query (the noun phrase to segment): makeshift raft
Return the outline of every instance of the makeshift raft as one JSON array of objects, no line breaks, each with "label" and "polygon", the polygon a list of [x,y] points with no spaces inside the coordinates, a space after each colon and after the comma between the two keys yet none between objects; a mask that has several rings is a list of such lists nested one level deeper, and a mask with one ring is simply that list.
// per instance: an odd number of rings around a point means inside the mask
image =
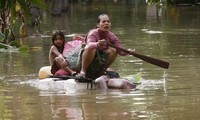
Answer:
[{"label": "makeshift raft", "polygon": [[[39,71],[38,75],[39,79],[39,82],[43,83],[45,82],[51,86],[53,89],[56,86],[69,86],[69,88],[74,89],[84,89],[82,88],[92,89],[94,87],[93,84],[94,80],[88,78],[86,79],[80,79],[75,76],[54,76],[52,75],[50,69],[51,71],[51,66],[46,66],[42,67]],[[57,85],[59,84],[64,84],[62,85]]]},{"label": "makeshift raft", "polygon": [[[39,73],[38,75],[40,79],[39,82],[40,83],[49,87],[53,89],[56,89],[65,88],[65,90],[71,90],[86,89],[134,89],[137,85],[141,84],[138,82],[131,82],[127,79],[134,79],[133,77],[121,78],[110,78],[109,75],[104,75],[94,80],[92,79],[81,79],[75,76],[53,76],[50,71],[51,67],[49,66],[44,66],[46,67],[42,67],[39,71]],[[102,87],[99,87],[100,86]]]}]

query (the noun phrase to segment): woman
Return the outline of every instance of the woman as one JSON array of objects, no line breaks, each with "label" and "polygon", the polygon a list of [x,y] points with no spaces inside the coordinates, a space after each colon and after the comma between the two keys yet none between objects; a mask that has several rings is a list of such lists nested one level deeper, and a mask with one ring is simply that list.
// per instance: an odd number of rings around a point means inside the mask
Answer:
[{"label": "woman", "polygon": [[[80,74],[78,74],[78,77],[83,78],[89,77],[96,78],[102,75],[109,66],[113,63],[116,58],[118,54],[122,56],[128,55],[126,53],[119,51],[118,52],[115,48],[109,47],[107,43],[110,43],[115,45],[116,46],[121,47],[120,41],[118,39],[110,30],[111,24],[109,17],[107,14],[101,14],[98,18],[97,28],[90,31],[89,32],[86,38],[86,46],[82,54],[82,58]],[[101,66],[103,67],[95,67],[95,65],[93,64],[98,56],[103,56],[103,58],[104,64]],[[93,71],[96,69],[100,69],[99,71],[95,73]]]},{"label": "woman", "polygon": [[53,44],[50,49],[49,54],[49,60],[50,64],[52,67],[51,66],[51,71],[53,75],[74,75],[77,73],[69,67],[69,63],[68,62],[64,57],[62,53],[63,53],[65,42],[65,38],[63,33],[59,31],[57,32],[55,32],[52,36],[52,42]]}]

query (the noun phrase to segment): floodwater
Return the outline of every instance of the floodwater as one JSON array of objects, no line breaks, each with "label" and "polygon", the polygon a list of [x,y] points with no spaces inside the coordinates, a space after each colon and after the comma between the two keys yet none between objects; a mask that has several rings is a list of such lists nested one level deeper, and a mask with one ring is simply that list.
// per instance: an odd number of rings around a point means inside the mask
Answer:
[{"label": "floodwater", "polygon": [[[31,47],[28,53],[23,53],[15,51],[3,50],[0,51],[0,120],[69,120],[148,120],[196,120],[200,118],[200,84],[199,80],[200,62],[200,8],[195,6],[169,7],[162,6],[158,7],[141,5],[140,1],[135,1],[126,6],[119,3],[113,4],[105,3],[96,3],[89,5],[72,5],[69,9],[69,11],[64,13],[60,16],[52,17],[48,16],[48,13],[42,13],[46,17],[42,18],[45,24],[41,25],[40,32],[45,37],[34,36],[35,29],[30,29],[29,36],[21,41]],[[134,75],[139,73],[141,76],[141,83],[135,90],[107,90],[107,91],[84,89],[73,91],[42,90],[29,84],[37,82],[39,69],[44,66],[49,65],[48,60],[48,51],[52,40],[46,35],[50,35],[50,31],[54,29],[66,30],[68,34],[78,33],[81,34],[86,34],[88,30],[95,26],[97,17],[100,13],[109,13],[112,24],[112,30],[120,39],[124,48],[130,48],[135,49],[137,53],[149,56],[169,62],[171,66],[167,70],[143,61],[132,56],[122,57],[118,57],[112,67],[115,70],[122,76]]]}]

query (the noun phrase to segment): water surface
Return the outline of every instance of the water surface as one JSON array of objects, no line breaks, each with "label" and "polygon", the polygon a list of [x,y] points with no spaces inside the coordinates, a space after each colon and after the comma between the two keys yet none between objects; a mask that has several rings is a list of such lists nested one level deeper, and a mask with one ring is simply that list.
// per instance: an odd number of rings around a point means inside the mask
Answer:
[{"label": "water surface", "polygon": [[138,86],[136,90],[110,90],[106,91],[96,90],[90,90],[84,89],[73,92],[63,91],[55,91],[51,90],[47,91],[41,90],[22,83],[37,81],[37,76],[39,69],[43,66],[49,65],[48,60],[48,51],[52,40],[48,37],[32,37],[34,34],[34,29],[30,29],[30,36],[21,41],[27,43],[30,47],[34,47],[38,49],[32,49],[27,53],[3,51],[0,52],[0,119],[15,120],[27,119],[34,120],[62,120],[66,119],[79,120],[108,120],[151,119],[155,120],[188,119],[194,120],[199,118],[200,92],[199,74],[200,68],[200,53],[199,55],[200,47],[200,25],[199,21],[200,17],[199,11],[199,7],[167,7],[161,6],[159,9],[154,6],[145,6],[137,0],[128,5],[114,4],[111,5],[103,3],[88,5],[72,5],[69,12],[63,14],[59,17],[48,17],[43,19],[44,23],[41,29],[41,34],[49,35],[51,30],[56,29],[66,30],[68,34],[77,33],[86,34],[89,29],[93,28],[96,24],[96,19],[99,14],[107,12],[110,16],[112,24],[112,30],[119,38],[126,49],[130,48],[135,49],[138,53],[164,60],[169,62],[171,66],[167,70],[143,61],[132,56],[123,57],[119,57],[111,67],[119,72],[121,76],[133,75],[139,73],[142,75],[142,83]]}]

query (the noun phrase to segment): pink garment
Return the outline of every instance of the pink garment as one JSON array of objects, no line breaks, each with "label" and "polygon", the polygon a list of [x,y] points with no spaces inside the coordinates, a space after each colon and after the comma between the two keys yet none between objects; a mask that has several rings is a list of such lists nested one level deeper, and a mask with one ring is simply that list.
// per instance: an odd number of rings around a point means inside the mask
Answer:
[{"label": "pink garment", "polygon": [[84,42],[79,40],[74,40],[72,41],[66,42],[64,46],[63,55],[65,58],[65,59],[68,63],[70,68],[75,70],[76,68],[77,70],[77,64],[79,56],[79,54],[82,48],[82,44],[83,46]]},{"label": "pink garment", "polygon": [[[81,39],[82,38],[78,39],[74,38],[72,41],[66,42],[64,46],[63,55],[67,61],[68,63],[70,68],[73,69],[77,69],[77,66],[76,66],[78,58],[79,53],[81,49],[83,42],[84,44],[84,40],[83,38]],[[53,71],[55,72],[52,72],[56,74],[54,75],[61,76],[66,75],[70,75],[70,73],[65,71],[64,69],[59,69],[61,68],[56,66],[58,65],[54,64]]]},{"label": "pink garment", "polygon": [[[88,47],[92,49],[95,48],[97,48],[97,45],[98,40],[100,40],[99,32],[99,28],[95,29],[91,29],[93,30],[89,31],[87,38],[86,45],[87,43],[86,47]],[[113,44],[118,47],[122,47],[120,42],[117,36],[115,35],[114,35],[110,30],[108,34],[105,39],[105,40],[112,44]],[[123,56],[126,55],[124,52],[118,51],[119,55]],[[109,48],[108,44],[107,47],[106,45],[103,49],[99,49],[98,47],[99,50],[105,50]]]},{"label": "pink garment", "polygon": [[64,71],[66,70],[60,69],[54,74],[57,76],[71,75],[69,74],[71,73]]},{"label": "pink garment", "polygon": [[74,40],[72,41],[66,42],[64,46],[63,55],[66,57],[68,55],[74,54],[76,51],[79,51],[83,43],[83,41],[78,40]]}]

